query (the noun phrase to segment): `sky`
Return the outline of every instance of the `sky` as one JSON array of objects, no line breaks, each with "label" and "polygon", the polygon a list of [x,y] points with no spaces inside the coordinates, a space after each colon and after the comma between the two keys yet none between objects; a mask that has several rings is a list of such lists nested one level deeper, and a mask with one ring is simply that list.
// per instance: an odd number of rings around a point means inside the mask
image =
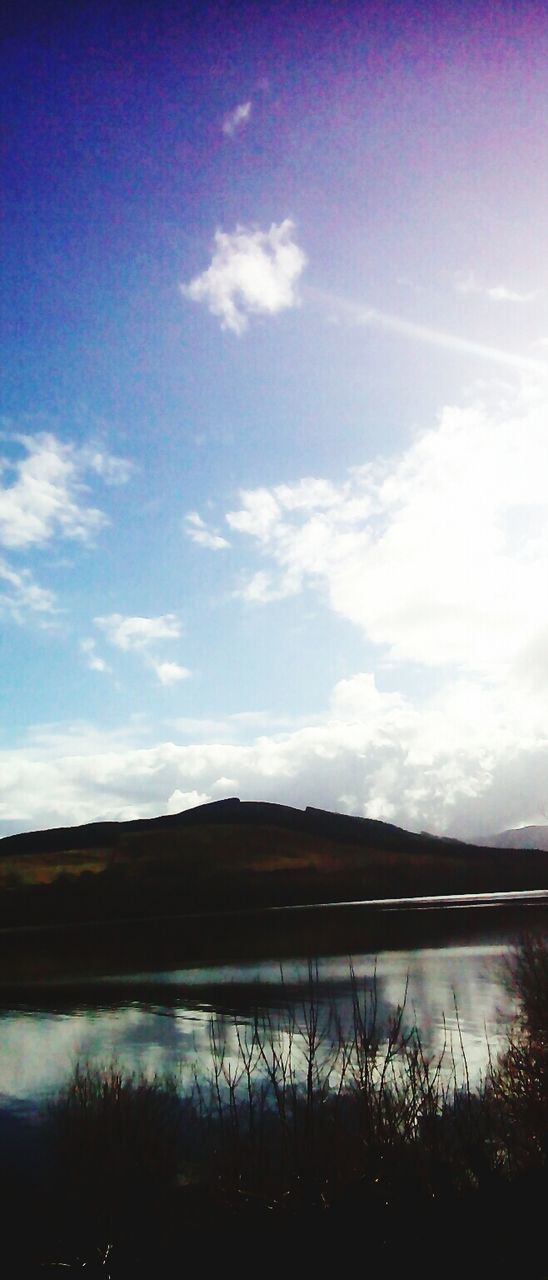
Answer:
[{"label": "sky", "polygon": [[3,18],[1,52],[3,92],[0,473],[0,834],[98,820],[154,816],[229,796],[327,808],[466,839],[548,819],[548,16],[544,3],[475,0],[239,3],[31,3]]}]

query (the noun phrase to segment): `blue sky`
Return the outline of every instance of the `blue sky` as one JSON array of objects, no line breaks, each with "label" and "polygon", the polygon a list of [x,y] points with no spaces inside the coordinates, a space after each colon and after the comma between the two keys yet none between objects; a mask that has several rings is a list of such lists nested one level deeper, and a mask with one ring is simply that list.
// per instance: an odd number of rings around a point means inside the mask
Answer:
[{"label": "blue sky", "polygon": [[337,809],[465,837],[548,817],[548,513],[547,18],[543,4],[474,3],[117,4],[86,5],[31,5],[7,18],[2,45],[4,91],[0,575],[3,715],[0,748],[0,832],[161,813],[229,794]]}]

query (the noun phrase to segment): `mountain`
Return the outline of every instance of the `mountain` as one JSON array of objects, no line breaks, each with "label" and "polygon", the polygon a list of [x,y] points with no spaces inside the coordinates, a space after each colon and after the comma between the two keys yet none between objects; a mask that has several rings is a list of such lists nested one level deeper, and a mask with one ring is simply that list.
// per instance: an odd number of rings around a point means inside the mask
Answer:
[{"label": "mountain", "polygon": [[121,822],[103,822],[9,836],[0,841],[0,925],[35,925],[135,918],[381,898],[548,888],[548,850],[530,851],[525,858],[509,847],[492,848],[410,832],[390,824],[311,808],[301,810],[273,803],[245,802],[231,798],[172,815]]},{"label": "mountain", "polygon": [[[41,853],[107,846],[114,849],[132,835],[154,836],[158,833],[207,826],[273,827],[282,830],[325,836],[346,843],[357,843],[368,847],[411,848],[438,852],[443,839],[427,833],[412,833],[389,823],[308,807],[304,811],[276,803],[241,801],[236,796],[208,803],[175,814],[120,822],[96,822],[78,826],[11,835],[0,839],[0,858],[27,853]],[[463,842],[451,840],[451,844],[467,848]]]},{"label": "mountain", "polygon": [[507,849],[542,850],[548,850],[548,824],[542,825],[530,825],[519,828],[506,830],[500,833],[477,839],[475,843],[479,846],[486,847],[495,847]]}]

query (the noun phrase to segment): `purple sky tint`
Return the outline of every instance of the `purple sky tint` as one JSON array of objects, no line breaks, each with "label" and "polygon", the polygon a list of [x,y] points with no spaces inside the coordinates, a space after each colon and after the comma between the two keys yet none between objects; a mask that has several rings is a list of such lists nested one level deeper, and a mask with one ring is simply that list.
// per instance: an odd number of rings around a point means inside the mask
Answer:
[{"label": "purple sky tint", "polygon": [[3,281],[0,304],[3,344],[0,521],[3,705],[0,771],[0,832],[93,819],[158,813],[228,794],[315,804],[449,833],[470,834],[542,820],[547,810],[548,718],[548,513],[545,496],[548,335],[546,230],[548,135],[548,20],[544,4],[464,3],[122,4],[9,6],[4,24]]}]

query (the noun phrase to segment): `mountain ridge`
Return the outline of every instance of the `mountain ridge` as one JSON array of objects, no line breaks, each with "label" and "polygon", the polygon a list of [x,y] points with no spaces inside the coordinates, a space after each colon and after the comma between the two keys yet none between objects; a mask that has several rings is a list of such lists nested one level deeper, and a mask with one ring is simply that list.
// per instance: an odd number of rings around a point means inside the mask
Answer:
[{"label": "mountain ridge", "polygon": [[345,841],[369,838],[370,843],[393,846],[394,842],[422,848],[435,844],[437,852],[441,843],[471,848],[467,842],[439,837],[427,832],[415,833],[388,822],[307,806],[303,809],[274,802],[243,801],[236,797],[227,797],[172,814],[124,820],[101,820],[83,824],[11,834],[0,839],[0,857],[29,851],[40,852],[95,847],[98,841],[118,843],[120,837],[128,834],[206,825],[226,825],[234,821],[241,825],[254,825],[265,821],[270,825],[318,834],[327,834]]}]

